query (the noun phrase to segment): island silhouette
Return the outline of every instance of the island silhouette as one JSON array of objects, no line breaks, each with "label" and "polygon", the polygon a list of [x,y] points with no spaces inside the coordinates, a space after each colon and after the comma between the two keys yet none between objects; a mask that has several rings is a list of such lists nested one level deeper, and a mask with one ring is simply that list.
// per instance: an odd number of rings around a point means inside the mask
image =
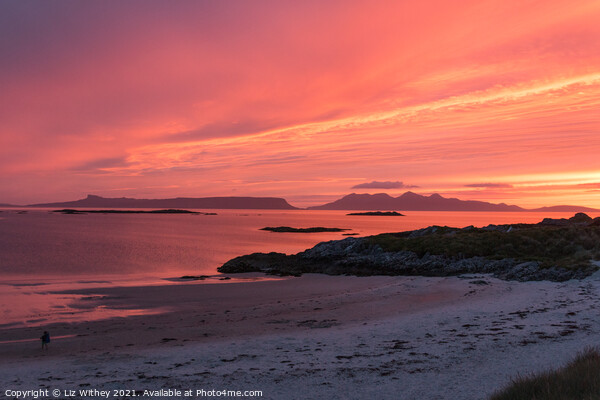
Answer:
[{"label": "island silhouette", "polygon": [[359,194],[353,193],[345,196],[335,201],[318,206],[308,207],[309,210],[349,210],[424,211],[475,211],[498,212],[517,212],[521,211],[538,212],[596,212],[600,210],[586,207],[566,205],[527,209],[514,205],[508,205],[504,203],[495,204],[487,202],[470,200],[462,200],[455,198],[446,198],[436,193],[426,196],[409,191],[397,197],[393,197],[385,193],[373,194]]},{"label": "island silhouette", "polygon": [[[502,203],[497,204],[483,201],[463,200],[456,198],[447,198],[436,193],[426,196],[409,191],[397,197],[384,193],[372,194],[362,194],[352,193],[332,202],[316,206],[307,207],[306,210],[339,210],[379,212],[384,211],[471,211],[494,212],[600,212],[600,209],[573,205],[559,205],[528,209],[519,206]],[[140,199],[123,197],[119,198],[107,198],[90,194],[86,198],[73,201],[31,204],[26,206],[12,205],[0,205],[8,208],[27,207],[52,208],[95,208],[99,209],[122,208],[186,209],[262,209],[285,210],[298,210],[303,209],[292,205],[285,199],[278,197],[181,197],[161,199]]]},{"label": "island silhouette", "polygon": [[84,199],[74,201],[51,203],[32,204],[27,207],[59,207],[71,208],[75,207],[94,208],[149,208],[172,209],[277,209],[292,210],[298,208],[291,205],[283,198],[267,197],[212,197],[194,198],[182,197],[162,199],[140,199],[121,197],[123,198],[106,198],[90,194]]}]

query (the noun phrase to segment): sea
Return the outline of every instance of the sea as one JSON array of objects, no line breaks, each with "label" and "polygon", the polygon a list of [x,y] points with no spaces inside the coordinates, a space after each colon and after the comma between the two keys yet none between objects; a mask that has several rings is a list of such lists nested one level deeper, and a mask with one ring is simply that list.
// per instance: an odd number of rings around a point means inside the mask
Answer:
[{"label": "sea", "polygon": [[[405,216],[349,216],[347,211],[284,210],[194,210],[217,215],[191,214],[60,214],[48,209],[2,209],[0,213],[0,328],[43,325],[52,322],[87,320],[145,313],[149,310],[82,309],[76,305],[81,296],[65,293],[76,289],[110,286],[131,286],[169,284],[223,284],[274,278],[261,276],[239,277],[219,275],[217,268],[233,257],[256,252],[297,253],[324,241],[344,239],[349,232],[359,237],[388,232],[400,232],[435,225],[458,227],[472,226],[481,227],[491,224],[536,223],[547,217],[557,218],[570,217],[574,213],[490,212],[404,212]],[[349,229],[342,232],[308,233],[280,233],[265,231],[260,228],[286,226],[298,228],[320,227]],[[183,275],[208,276],[205,280],[181,281]]]}]

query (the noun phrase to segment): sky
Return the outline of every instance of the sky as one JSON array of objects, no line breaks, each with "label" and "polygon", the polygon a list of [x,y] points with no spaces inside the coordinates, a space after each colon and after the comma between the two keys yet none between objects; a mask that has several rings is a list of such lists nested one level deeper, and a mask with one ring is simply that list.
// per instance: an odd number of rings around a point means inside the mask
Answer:
[{"label": "sky", "polygon": [[297,207],[321,204],[352,192],[401,194],[406,191],[535,207],[560,204],[600,207],[600,1],[527,0],[315,1],[174,1],[23,0],[0,2],[0,203],[25,204],[79,199],[88,195],[147,198],[229,196],[281,196]]}]

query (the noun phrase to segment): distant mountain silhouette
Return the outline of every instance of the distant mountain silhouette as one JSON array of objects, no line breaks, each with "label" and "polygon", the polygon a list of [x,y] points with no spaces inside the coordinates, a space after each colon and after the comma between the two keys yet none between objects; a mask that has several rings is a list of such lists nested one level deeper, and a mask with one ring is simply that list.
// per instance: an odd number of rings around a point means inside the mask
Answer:
[{"label": "distant mountain silhouette", "polygon": [[298,209],[292,206],[284,198],[262,197],[221,197],[187,198],[182,197],[166,199],[150,199],[120,198],[105,198],[94,195],[89,195],[84,199],[73,201],[65,202],[33,204],[27,207],[77,207],[110,208],[181,208],[204,209]]},{"label": "distant mountain silhouette", "polygon": [[[429,196],[420,195],[409,191],[400,196],[393,197],[385,193],[373,194],[349,194],[333,202],[306,208],[311,210],[406,211],[508,211],[551,212],[600,212],[600,209],[569,205],[561,205],[529,209],[503,203],[496,204],[482,201],[462,200],[455,198],[446,198],[436,193]],[[284,198],[268,197],[218,197],[188,198],[182,197],[163,199],[106,198],[89,194],[85,199],[63,202],[35,204],[24,206],[5,204],[0,204],[0,207],[40,207],[75,208],[79,207],[92,208],[155,208],[166,209],[170,208],[187,209],[271,209],[290,210],[299,208],[290,205]]]},{"label": "distant mountain silhouette", "polygon": [[514,205],[508,205],[503,203],[497,204],[487,202],[467,200],[466,201],[455,198],[445,198],[438,194],[433,194],[429,196],[420,195],[409,191],[398,197],[392,197],[385,193],[375,194],[359,194],[353,193],[343,197],[333,202],[318,206],[309,207],[309,209],[318,210],[391,210],[414,211],[529,211],[551,212],[553,211],[560,212],[596,212],[600,210],[583,207],[573,206],[564,206],[546,207],[530,210]]}]

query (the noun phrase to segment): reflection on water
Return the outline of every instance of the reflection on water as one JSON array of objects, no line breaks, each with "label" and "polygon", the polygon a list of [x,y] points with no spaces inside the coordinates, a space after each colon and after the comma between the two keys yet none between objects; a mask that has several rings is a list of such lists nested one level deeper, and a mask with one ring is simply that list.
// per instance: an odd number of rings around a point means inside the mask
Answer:
[{"label": "reflection on water", "polygon": [[42,326],[52,323],[89,321],[128,316],[157,314],[169,311],[169,308],[129,308],[125,305],[110,307],[104,304],[109,297],[101,295],[89,294],[79,294],[78,291],[106,287],[151,286],[156,285],[193,285],[211,283],[219,283],[224,284],[265,280],[284,279],[276,277],[263,277],[244,274],[243,277],[229,277],[225,280],[218,276],[209,277],[202,280],[184,280],[177,278],[163,278],[142,275],[110,276],[114,280],[90,281],[74,281],[57,278],[47,278],[46,282],[42,283],[30,278],[15,281],[11,280],[0,283],[0,307],[1,317],[0,329],[28,326]]},{"label": "reflection on water", "polygon": [[[431,225],[445,225],[458,227],[521,222],[538,222],[548,215],[539,213],[425,212],[407,212],[405,217],[347,216],[345,211],[278,211],[218,210],[216,216],[163,214],[100,214],[66,215],[37,210],[22,214],[3,212],[5,219],[0,222],[0,276],[5,277],[38,277],[43,282],[47,276],[76,277],[80,280],[100,280],[102,275],[157,275],[163,277],[186,275],[213,275],[216,268],[235,256],[259,251],[266,252],[273,251],[294,253],[313,246],[318,242],[345,238],[342,233],[275,233],[258,230],[267,226],[287,226],[303,228],[317,226],[347,228],[362,236],[386,232],[396,232],[421,228]],[[552,218],[571,216],[571,213],[553,213]]]},{"label": "reflection on water", "polygon": [[[276,252],[296,253],[323,241],[346,238],[342,233],[277,233],[258,230],[268,226],[288,226],[302,228],[318,226],[350,229],[361,236],[417,229],[436,224],[459,227],[470,225],[483,226],[490,224],[533,223],[540,221],[549,214],[524,212],[496,213],[474,212],[407,212],[405,217],[347,216],[345,211],[330,211],[216,210],[218,215],[136,214],[95,214],[69,215],[50,213],[46,210],[30,210],[26,215],[7,210],[0,221],[0,306],[1,320],[4,328],[13,324],[42,325],[51,322],[106,318],[158,311],[154,310],[114,310],[97,306],[81,307],[81,296],[55,293],[76,288],[157,284],[225,283],[231,281],[219,281],[215,269],[234,256],[256,252]],[[176,278],[183,275],[208,275],[214,277],[205,281],[182,283]],[[573,213],[550,213],[553,218],[570,217]]]}]

